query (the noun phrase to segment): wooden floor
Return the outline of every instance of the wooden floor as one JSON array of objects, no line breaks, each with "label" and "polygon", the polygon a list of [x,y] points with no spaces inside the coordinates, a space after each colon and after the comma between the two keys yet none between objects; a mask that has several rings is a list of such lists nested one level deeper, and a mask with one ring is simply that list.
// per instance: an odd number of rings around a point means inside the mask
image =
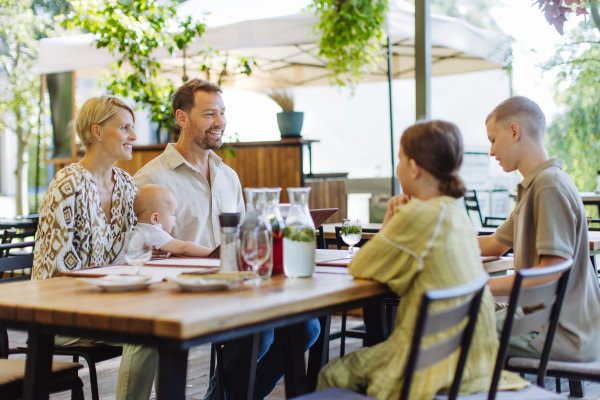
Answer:
[{"label": "wooden floor", "polygon": [[[202,399],[208,388],[210,356],[210,346],[204,345],[192,349],[189,354],[187,380],[186,399],[191,400]],[[97,364],[97,369],[99,380],[99,391],[101,399],[111,400],[115,399],[116,384],[120,357]],[[600,400],[600,383],[590,382],[585,382],[585,400]],[[26,334],[22,332],[9,331],[9,341],[10,347],[23,346],[26,340]],[[282,379],[271,394],[265,399],[269,400],[285,400],[284,383]],[[84,383],[85,399],[91,399],[91,394],[89,386],[89,376],[88,369],[84,368],[78,373]],[[346,339],[346,351],[350,352],[362,347],[362,340],[356,339]],[[339,357],[339,351],[340,339],[330,342],[330,358],[335,359]],[[64,393],[51,395],[51,400],[70,400],[70,393]],[[332,332],[339,331],[341,322],[339,317],[334,316],[332,320]],[[363,324],[361,319],[349,317],[348,328]],[[563,380],[561,384],[563,390],[562,394],[568,396],[569,389],[567,380]],[[555,383],[553,378],[547,378],[546,387],[554,391]],[[55,361],[72,361],[67,357],[55,357]],[[13,355],[10,359],[23,359],[24,355]],[[533,380],[533,375],[526,378]],[[154,392],[150,399],[155,399]],[[80,361],[85,364],[84,360]]]}]

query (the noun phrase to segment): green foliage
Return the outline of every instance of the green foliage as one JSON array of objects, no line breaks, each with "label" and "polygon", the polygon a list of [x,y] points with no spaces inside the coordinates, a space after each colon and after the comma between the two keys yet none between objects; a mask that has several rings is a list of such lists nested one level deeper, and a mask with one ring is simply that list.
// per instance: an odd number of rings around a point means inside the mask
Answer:
[{"label": "green foliage", "polygon": [[358,234],[362,233],[362,231],[361,227],[357,226],[353,226],[345,225],[341,227],[341,234],[344,235],[354,234]]},{"label": "green foliage", "polygon": [[137,103],[149,106],[153,121],[159,123],[161,127],[173,128],[176,122],[170,110],[170,96],[174,89],[173,83],[160,74],[161,65],[155,55],[155,50],[165,47],[171,54],[177,49],[182,50],[191,42],[204,33],[205,25],[203,21],[195,23],[189,18],[183,22],[177,19],[174,3],[155,0],[119,0],[93,1],[73,1],[73,9],[63,21],[63,26],[69,28],[78,27],[95,34],[97,48],[107,48],[111,53],[119,55],[119,59],[114,65],[107,86],[108,91],[116,95],[132,99]]},{"label": "green foliage", "polygon": [[314,31],[322,35],[317,42],[319,49],[319,55],[327,59],[327,67],[332,73],[331,78],[331,84],[341,86],[348,84],[352,85],[360,82],[363,77],[376,68],[378,58],[377,54],[384,40],[385,16],[388,9],[388,0],[313,0],[307,9],[314,10],[319,20],[314,27]]},{"label": "green foliage", "polygon": [[284,237],[291,240],[295,241],[308,242],[314,242],[316,238],[315,232],[312,228],[308,227],[302,228],[302,229],[290,227],[284,227]]},{"label": "green foliage", "polygon": [[593,191],[596,187],[597,170],[600,170],[600,103],[599,99],[600,87],[600,36],[592,21],[582,21],[574,31],[567,34],[571,44],[560,47],[555,55],[545,66],[546,70],[556,72],[555,101],[561,108],[561,112],[555,116],[548,130],[546,143],[550,156],[562,158],[565,162],[567,170],[580,191]]},{"label": "green foliage", "polygon": [[41,80],[35,69],[35,61],[37,54],[37,39],[41,33],[45,32],[44,24],[37,18],[31,7],[31,1],[25,0],[3,0],[3,5],[0,9],[0,70],[6,75],[6,80],[0,81],[0,129],[8,129],[17,135],[17,169],[15,173],[17,181],[17,214],[27,214],[27,178],[28,146],[32,137],[38,133],[39,101]]}]

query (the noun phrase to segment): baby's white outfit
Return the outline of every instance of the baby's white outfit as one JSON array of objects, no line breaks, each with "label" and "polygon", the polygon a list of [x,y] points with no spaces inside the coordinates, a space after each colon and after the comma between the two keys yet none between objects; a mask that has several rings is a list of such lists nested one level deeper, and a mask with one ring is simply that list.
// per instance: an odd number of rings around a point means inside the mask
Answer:
[{"label": "baby's white outfit", "polygon": [[[171,235],[164,230],[161,224],[155,224],[139,223],[132,228],[132,233],[137,232],[141,232],[145,234],[149,244],[155,249],[159,249],[174,239]],[[116,257],[111,264],[124,264],[126,263],[124,255],[128,244],[127,239],[117,257]]]}]

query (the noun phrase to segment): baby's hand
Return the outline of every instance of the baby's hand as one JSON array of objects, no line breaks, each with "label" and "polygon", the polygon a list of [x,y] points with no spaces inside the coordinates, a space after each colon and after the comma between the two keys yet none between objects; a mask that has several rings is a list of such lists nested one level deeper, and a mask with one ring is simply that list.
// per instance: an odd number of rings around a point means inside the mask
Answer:
[{"label": "baby's hand", "polygon": [[165,258],[169,258],[171,254],[172,253],[161,250],[157,249],[154,246],[152,249],[152,259],[154,259],[159,258],[157,259]]}]

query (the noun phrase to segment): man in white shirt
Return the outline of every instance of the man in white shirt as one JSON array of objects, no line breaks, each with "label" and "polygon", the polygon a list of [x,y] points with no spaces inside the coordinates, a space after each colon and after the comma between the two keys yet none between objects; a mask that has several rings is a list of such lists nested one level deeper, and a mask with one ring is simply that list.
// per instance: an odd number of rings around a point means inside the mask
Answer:
[{"label": "man in white shirt", "polygon": [[[221,147],[226,123],[224,102],[220,94],[222,90],[218,85],[198,79],[192,79],[179,88],[172,96],[173,111],[181,130],[180,138],[175,145],[168,144],[163,154],[146,164],[134,177],[138,188],[148,184],[155,184],[169,189],[179,201],[179,207],[176,214],[177,222],[172,231],[172,236],[180,240],[189,241],[213,249],[220,244],[219,213],[239,212],[243,220],[245,214],[241,184],[235,171],[225,164],[212,150]],[[283,361],[278,336],[272,331],[261,333],[259,345],[254,398],[261,399],[269,394],[283,375]],[[237,341],[225,343],[223,350],[226,397],[232,398],[237,356]],[[315,342],[320,332],[319,320],[314,319],[304,324],[303,342],[306,350]],[[214,374],[206,398],[211,400],[219,397],[218,374]]]}]

